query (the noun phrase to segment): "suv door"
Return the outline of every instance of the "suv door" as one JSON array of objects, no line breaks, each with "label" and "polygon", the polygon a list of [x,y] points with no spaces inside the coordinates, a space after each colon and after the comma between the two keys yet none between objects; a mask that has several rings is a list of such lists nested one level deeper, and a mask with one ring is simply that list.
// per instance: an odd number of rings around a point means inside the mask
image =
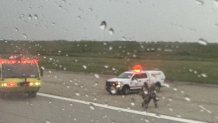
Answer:
[{"label": "suv door", "polygon": [[137,87],[140,88],[144,85],[144,83],[148,81],[148,78],[146,73],[142,73],[139,75],[138,84],[137,82]]},{"label": "suv door", "polygon": [[132,85],[135,86],[132,88],[137,89],[141,88],[144,84],[146,81],[147,83],[148,77],[147,79],[147,74],[145,73],[138,73],[140,74],[135,74],[133,77],[132,81]]}]

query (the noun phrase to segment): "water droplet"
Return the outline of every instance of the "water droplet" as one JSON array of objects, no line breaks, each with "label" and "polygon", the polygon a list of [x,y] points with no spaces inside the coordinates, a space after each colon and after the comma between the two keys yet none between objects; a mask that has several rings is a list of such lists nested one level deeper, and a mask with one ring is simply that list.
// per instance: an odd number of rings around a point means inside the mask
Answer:
[{"label": "water droplet", "polygon": [[112,28],[109,29],[109,34],[112,35],[114,34],[114,29]]},{"label": "water droplet", "polygon": [[87,67],[86,65],[85,65],[82,66],[86,71]]},{"label": "water droplet", "polygon": [[110,52],[113,48],[111,45],[109,48]]},{"label": "water droplet", "polygon": [[214,3],[215,7],[218,7],[218,0],[215,0]]},{"label": "water droplet", "polygon": [[77,91],[75,94],[76,96],[80,96],[80,95]]},{"label": "water droplet", "polygon": [[180,93],[184,94],[184,91],[180,91]]},{"label": "water droplet", "polygon": [[149,123],[150,121],[146,119],[145,120],[144,119],[145,123]]},{"label": "water droplet", "polygon": [[189,102],[192,100],[188,97],[185,97],[184,99]]},{"label": "water droplet", "polygon": [[117,70],[115,69],[117,68],[112,68],[113,71]]},{"label": "water droplet", "polygon": [[165,83],[164,82],[164,86],[168,88],[170,87],[170,85]]},{"label": "water droplet", "polygon": [[135,58],[136,58],[136,54],[133,54],[132,57]]},{"label": "water droplet", "polygon": [[30,13],[28,16],[29,21],[30,20],[32,19],[32,15]]},{"label": "water droplet", "polygon": [[78,84],[79,83],[75,83],[73,84],[77,86]]},{"label": "water droplet", "polygon": [[193,72],[193,69],[189,69],[189,72]]},{"label": "water droplet", "polygon": [[16,30],[14,31],[19,32],[19,29],[17,28],[14,29]]},{"label": "water droplet", "polygon": [[91,110],[95,110],[95,108],[94,104],[91,103],[90,102],[89,107]]},{"label": "water droplet", "polygon": [[126,37],[123,36],[121,40],[124,41],[128,40],[126,38]]},{"label": "water droplet", "polygon": [[71,102],[70,104],[71,108],[73,105]]},{"label": "water droplet", "polygon": [[170,102],[174,101],[170,98],[167,100]]},{"label": "water droplet", "polygon": [[202,73],[201,76],[205,78],[208,76],[204,73]]},{"label": "water droplet", "polygon": [[45,123],[52,123],[49,121],[47,119]]},{"label": "water droplet", "polygon": [[202,0],[196,0],[196,3],[200,5],[204,5],[204,1]]},{"label": "water droplet", "polygon": [[38,15],[37,14],[33,14],[35,15],[33,16],[35,20],[38,20]]},{"label": "water droplet", "polygon": [[71,86],[66,86],[67,89],[71,88],[69,87]]},{"label": "water droplet", "polygon": [[195,74],[199,73],[195,70],[194,73]]},{"label": "water droplet", "polygon": [[107,28],[107,24],[106,21],[102,21],[100,25],[100,29],[105,30]]},{"label": "water droplet", "polygon": [[199,44],[204,46],[208,45],[208,41],[206,39],[200,38],[199,37],[198,42]]},{"label": "water droplet", "polygon": [[173,112],[173,109],[171,108],[169,108],[169,111]]},{"label": "water droplet", "polygon": [[173,88],[174,92],[175,91],[179,90],[177,88]]},{"label": "water droplet", "polygon": [[24,39],[27,39],[27,35],[24,33],[22,34]]},{"label": "water droplet", "polygon": [[104,69],[105,67],[106,69],[110,67],[108,65],[104,65]]},{"label": "water droplet", "polygon": [[53,102],[51,101],[47,102],[50,104]]},{"label": "water droplet", "polygon": [[129,103],[132,105],[130,106],[135,106],[135,103],[133,102]]},{"label": "water droplet", "polygon": [[94,74],[94,76],[98,79],[101,77],[97,74]]},{"label": "water droplet", "polygon": [[176,114],[178,115],[175,116],[181,118],[181,115]]}]

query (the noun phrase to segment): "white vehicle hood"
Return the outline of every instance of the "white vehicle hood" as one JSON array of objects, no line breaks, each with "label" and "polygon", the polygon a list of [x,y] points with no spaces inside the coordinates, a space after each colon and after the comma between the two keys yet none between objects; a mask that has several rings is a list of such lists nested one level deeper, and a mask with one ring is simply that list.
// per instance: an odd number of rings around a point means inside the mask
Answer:
[{"label": "white vehicle hood", "polygon": [[106,80],[109,82],[121,82],[126,83],[124,82],[130,81],[130,79],[118,78],[113,78]]}]

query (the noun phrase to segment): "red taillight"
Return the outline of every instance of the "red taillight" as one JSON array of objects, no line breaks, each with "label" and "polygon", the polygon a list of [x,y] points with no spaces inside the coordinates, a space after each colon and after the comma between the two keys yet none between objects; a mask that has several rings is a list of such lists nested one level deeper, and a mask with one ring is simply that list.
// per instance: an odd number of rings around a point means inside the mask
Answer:
[{"label": "red taillight", "polygon": [[14,87],[15,85],[16,84],[12,82],[8,82],[10,83],[7,83],[7,87]]}]

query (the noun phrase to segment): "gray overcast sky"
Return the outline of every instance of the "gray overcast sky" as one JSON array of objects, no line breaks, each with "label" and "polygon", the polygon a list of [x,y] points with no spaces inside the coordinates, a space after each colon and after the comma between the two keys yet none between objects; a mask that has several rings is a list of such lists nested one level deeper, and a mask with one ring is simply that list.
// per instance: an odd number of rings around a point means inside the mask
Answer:
[{"label": "gray overcast sky", "polygon": [[[56,40],[60,39],[69,40],[120,40],[124,37],[128,40],[145,41],[196,41],[200,38],[204,38],[210,42],[218,42],[218,2],[214,0],[138,0],[0,0],[0,39],[31,40]],[[100,23],[105,20],[107,23],[107,28],[103,30],[99,28]],[[114,28],[114,34],[110,35],[108,29]]]}]

